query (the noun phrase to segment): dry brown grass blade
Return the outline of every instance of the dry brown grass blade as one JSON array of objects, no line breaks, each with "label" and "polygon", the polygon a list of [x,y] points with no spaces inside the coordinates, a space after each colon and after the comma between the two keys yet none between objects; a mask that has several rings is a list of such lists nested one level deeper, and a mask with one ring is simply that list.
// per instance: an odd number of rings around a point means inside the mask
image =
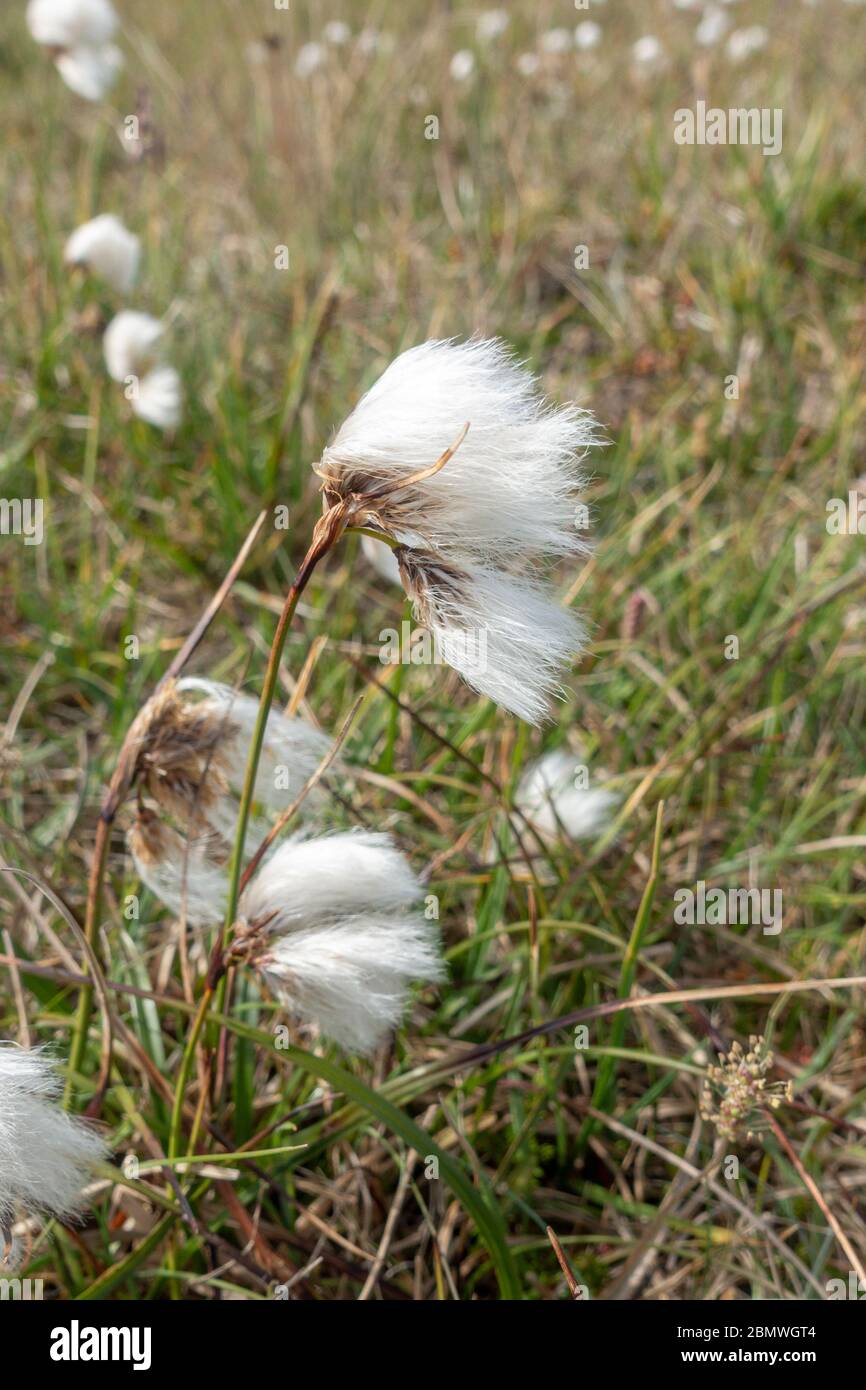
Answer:
[{"label": "dry brown grass blade", "polygon": [[581,1301],[581,1291],[580,1286],[572,1270],[558,1238],[552,1227],[546,1226],[546,1232],[547,1236],[568,1285],[572,1298]]},{"label": "dry brown grass blade", "polygon": [[866,1286],[866,1270],[864,1266],[816,1183],[806,1169],[786,1135],[776,1116],[767,1110],[767,1117],[777,1139],[784,1149],[804,1185],[820,1209],[862,1285]]}]

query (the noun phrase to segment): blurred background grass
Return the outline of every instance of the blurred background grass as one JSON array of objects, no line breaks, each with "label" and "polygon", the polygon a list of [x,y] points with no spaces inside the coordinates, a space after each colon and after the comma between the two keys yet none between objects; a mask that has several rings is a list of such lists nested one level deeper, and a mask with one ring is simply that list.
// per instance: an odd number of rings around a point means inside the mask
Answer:
[{"label": "blurred background grass", "polygon": [[[741,1149],[741,1177],[726,1185],[752,1219],[673,1168],[668,1153],[703,1167],[714,1137],[695,1117],[700,1074],[716,1043],[767,1030],[768,999],[662,1009],[591,1025],[590,1047],[576,1055],[568,1028],[459,1069],[459,1045],[494,1042],[633,986],[651,990],[860,974],[865,936],[863,539],[827,535],[825,502],[859,486],[864,429],[863,9],[840,0],[725,5],[730,28],[766,25],[768,45],[743,63],[694,39],[701,12],[662,4],[509,3],[506,33],[481,42],[473,6],[407,3],[179,6],[155,0],[143,13],[121,4],[126,72],[107,103],[93,108],[71,95],[25,30],[22,3],[0,13],[0,84],[4,132],[0,245],[0,494],[47,499],[44,545],[0,544],[3,742],[0,834],[5,861],[44,876],[80,914],[100,797],[123,732],[217,585],[261,506],[289,505],[290,531],[267,530],[193,668],[256,690],[281,599],[320,506],[310,464],[362,391],[398,351],[428,336],[500,333],[539,371],[550,395],[592,407],[607,429],[589,492],[597,549],[585,571],[562,571],[562,594],[591,620],[592,649],[576,668],[555,726],[539,735],[476,698],[444,668],[380,666],[378,635],[404,612],[350,540],[308,591],[284,658],[284,699],[311,657],[302,708],[331,732],[366,691],[346,752],[363,771],[331,822],[391,828],[439,898],[452,983],[422,995],[392,1054],[375,1066],[335,1059],[404,1108],[477,1184],[486,1181],[524,1298],[568,1296],[544,1232],[549,1223],[593,1297],[804,1297],[848,1265],[773,1135]],[[217,1119],[226,1150],[304,1144],[195,1189],[200,1230],[172,1221],[165,1240],[143,1250],[159,1211],[102,1193],[84,1233],[52,1228],[37,1241],[31,1266],[61,1298],[81,1293],[118,1265],[109,1291],[124,1297],[257,1297],[300,1272],[293,1297],[357,1297],[394,1211],[372,1297],[500,1297],[503,1273],[470,1212],[408,1157],[412,1141],[358,1100],[347,1112],[337,1087],[235,1036]],[[772,1020],[782,1077],[794,1077],[799,1104],[782,1123],[854,1243],[863,1251],[863,1024],[857,994],[813,991],[787,997]],[[167,318],[187,397],[185,423],[171,439],[134,420],[101,363],[101,329],[123,304],[102,286],[64,271],[62,245],[76,225],[102,211],[116,212],[145,242],[140,286],[127,303]],[[516,864],[490,862],[515,782],[533,755],[569,742],[624,795],[615,840],[557,849],[540,903]],[[2,1035],[67,1045],[74,1013],[76,948],[44,899],[3,882],[4,953],[56,974],[3,973]],[[125,1024],[103,1117],[117,1155],[164,1152],[169,1110],[152,1073],[176,1073],[184,1014],[119,994]],[[113,981],[182,1001],[175,928],[146,894],[139,922],[122,915],[136,882],[117,834],[103,943]],[[772,884],[785,892],[784,931],[673,925],[673,892],[700,879],[716,885]],[[784,151],[676,146],[672,113],[702,97],[714,105],[782,108]],[[353,31],[306,79],[296,73],[297,53],[337,17]],[[596,50],[547,53],[543,35],[591,17],[603,30]],[[665,800],[654,908],[625,954],[649,875],[656,807]],[[271,1005],[240,993],[236,1017],[269,1031]],[[646,33],[660,39],[663,59],[641,69],[631,46]],[[98,1072],[99,1026],[94,1020],[81,1096]],[[458,49],[475,54],[475,72],[458,82],[449,70]],[[121,134],[130,113],[143,119],[136,159]],[[370,53],[356,42],[365,27],[387,37]],[[586,1116],[588,1101],[632,1135]],[[128,635],[140,638],[140,660],[123,655]]]}]

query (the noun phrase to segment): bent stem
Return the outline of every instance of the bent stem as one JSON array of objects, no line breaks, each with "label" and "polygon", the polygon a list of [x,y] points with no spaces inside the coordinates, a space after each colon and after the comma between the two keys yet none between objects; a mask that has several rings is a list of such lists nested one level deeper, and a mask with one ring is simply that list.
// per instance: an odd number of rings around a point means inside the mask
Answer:
[{"label": "bent stem", "polygon": [[265,732],[275,693],[285,641],[300,598],[317,564],[338,541],[346,527],[347,508],[339,503],[325,513],[316,524],[312,541],[286,597],[271,646],[241,793],[235,839],[230,863],[226,915],[212,951],[206,986],[186,1040],[176,1083],[167,1156],[171,1159],[178,1157],[181,1135],[184,1094],[195,1054],[212,1000],[216,996],[219,1013],[223,1011],[226,988],[225,950],[230,940],[237,913],[247,831]]}]

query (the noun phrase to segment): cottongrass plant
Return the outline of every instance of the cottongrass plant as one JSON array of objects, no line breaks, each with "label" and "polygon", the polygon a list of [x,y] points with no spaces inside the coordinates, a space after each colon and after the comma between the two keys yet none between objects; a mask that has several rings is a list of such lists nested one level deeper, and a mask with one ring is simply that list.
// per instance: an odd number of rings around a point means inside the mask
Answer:
[{"label": "cottongrass plant", "polygon": [[[62,1085],[50,1056],[45,1051],[24,1049],[9,1043],[0,1043],[0,1233],[6,1250],[14,1249],[11,1232],[12,1222],[20,1217],[71,1217],[84,1205],[83,1193],[91,1168],[104,1158],[104,1145],[96,1133],[81,1121],[69,1116],[56,1102]],[[0,1246],[0,1264],[4,1252]]]},{"label": "cottongrass plant", "polygon": [[122,54],[112,41],[118,25],[117,16],[109,0],[29,0],[26,17],[32,37],[50,53],[63,80],[69,88],[84,99],[94,102],[101,100],[113,86],[123,66]]},{"label": "cottongrass plant", "polygon": [[[247,962],[296,1015],[345,1046],[368,1054],[402,1017],[411,980],[436,982],[443,977],[436,927],[410,909],[421,890],[396,848],[378,835],[307,837],[274,842],[296,806],[288,807],[249,859],[259,826],[257,804],[272,751],[272,708],[285,640],[301,596],[318,564],[351,528],[393,547],[404,586],[450,661],[474,686],[535,722],[544,717],[560,671],[579,648],[583,629],[575,616],[561,609],[543,576],[546,561],[585,553],[587,546],[574,514],[582,457],[597,438],[592,416],[573,406],[553,408],[500,342],[428,342],[399,356],[356,406],[316,464],[325,506],[278,618],[254,721],[247,707],[243,717],[208,685],[164,682],[126,736],[107,797],[88,892],[87,940],[95,943],[109,825],[124,797],[134,791],[139,805],[133,846],[138,862],[174,908],[185,898],[199,921],[222,920],[212,947],[204,990],[186,1038],[176,1082],[168,1149],[170,1158],[181,1152],[184,1095],[212,1003],[225,1008],[230,965]],[[132,364],[136,351],[154,352],[161,325],[139,321],[133,333],[110,327],[105,352],[112,376]],[[227,852],[223,817],[227,793],[240,787],[231,852]],[[213,610],[172,664],[173,678],[199,641]],[[477,670],[469,650],[480,635],[487,641],[487,661]],[[90,1003],[86,993],[80,1002],[75,1047],[80,1049]],[[168,732],[157,732],[161,701],[169,708]],[[235,756],[244,742],[249,743],[242,780]],[[206,708],[195,710],[187,701],[195,692]],[[173,754],[173,729],[175,718],[180,732]]]}]

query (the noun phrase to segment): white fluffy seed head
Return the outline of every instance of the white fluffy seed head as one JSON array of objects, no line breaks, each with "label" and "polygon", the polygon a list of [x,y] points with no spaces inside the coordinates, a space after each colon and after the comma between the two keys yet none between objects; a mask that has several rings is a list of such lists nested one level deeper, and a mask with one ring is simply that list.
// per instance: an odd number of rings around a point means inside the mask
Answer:
[{"label": "white fluffy seed head", "polygon": [[439,982],[445,975],[435,927],[422,917],[362,914],[331,925],[297,931],[270,941],[258,964],[270,989],[302,1023],[310,1024],[348,1050],[370,1056],[400,1023],[408,1001],[412,981]]},{"label": "white fluffy seed head", "polygon": [[411,981],[438,981],[444,977],[436,925],[407,910],[423,890],[407,862],[385,834],[351,831],[311,840],[295,839],[280,846],[262,866],[241,898],[241,918],[247,929],[265,933],[252,959],[275,995],[299,1018],[350,1050],[370,1054],[403,1017]]},{"label": "white fluffy seed head", "polygon": [[386,834],[366,831],[340,833],[309,839],[297,836],[281,844],[256,874],[241,900],[242,917],[249,923],[269,919],[271,933],[286,932],[300,925],[336,919],[366,909],[387,912],[404,907],[420,898],[421,888],[407,861]]},{"label": "white fluffy seed head", "polygon": [[459,552],[477,560],[511,564],[516,551],[543,556],[584,552],[587,546],[575,521],[575,490],[582,481],[580,460],[597,436],[591,415],[571,405],[555,409],[544,401],[533,378],[497,339],[464,342],[429,341],[400,355],[363,397],[324,452],[319,468],[331,501],[353,494],[367,495],[383,484],[392,484],[431,467],[455,443],[468,423],[469,429],[452,458],[438,473],[381,503],[382,529],[442,552]]},{"label": "white fluffy seed head", "polygon": [[82,47],[97,48],[110,41],[117,27],[117,16],[109,0],[30,0],[25,14],[32,37],[39,43],[49,48],[68,49]]},{"label": "white fluffy seed head", "polygon": [[80,1121],[71,1117],[56,1103],[61,1084],[47,1053],[24,1049],[8,1044],[0,1044],[0,1223],[8,1224],[14,1213],[68,1217],[80,1208],[89,1167],[104,1156],[104,1147],[97,1135]]},{"label": "white fluffy seed head", "polygon": [[542,838],[549,843],[564,836],[574,840],[597,838],[608,826],[619,799],[617,795],[602,785],[583,786],[586,766],[567,749],[558,749],[544,755],[527,770],[520,782],[515,798],[515,805],[532,824]]},{"label": "white fluffy seed head", "polygon": [[105,44],[97,47],[82,45],[68,49],[56,57],[56,67],[65,84],[77,95],[88,101],[95,102],[102,100],[114,85],[123,66],[123,55],[114,44]]},{"label": "white fluffy seed head", "polygon": [[68,264],[85,266],[119,293],[127,293],[134,285],[139,267],[141,244],[139,238],[127,229],[114,214],[102,214],[78,227],[67,240],[63,258]]},{"label": "white fluffy seed head", "polygon": [[561,693],[560,678],[581,649],[586,631],[576,615],[558,606],[549,588],[537,582],[459,560],[444,562],[432,553],[403,548],[396,551],[406,592],[413,601],[415,617],[433,636],[437,657],[453,668],[472,688],[533,725],[549,719],[551,699]]},{"label": "white fluffy seed head", "polygon": [[134,376],[139,376],[156,363],[164,331],[164,324],[153,316],[139,311],[125,310],[117,314],[107,326],[103,340],[103,349],[107,370],[112,379],[121,383]]},{"label": "white fluffy seed head", "polygon": [[183,390],[179,373],[171,366],[159,366],[150,371],[139,381],[137,390],[131,401],[133,411],[138,417],[157,428],[166,431],[178,429],[183,413]]}]

